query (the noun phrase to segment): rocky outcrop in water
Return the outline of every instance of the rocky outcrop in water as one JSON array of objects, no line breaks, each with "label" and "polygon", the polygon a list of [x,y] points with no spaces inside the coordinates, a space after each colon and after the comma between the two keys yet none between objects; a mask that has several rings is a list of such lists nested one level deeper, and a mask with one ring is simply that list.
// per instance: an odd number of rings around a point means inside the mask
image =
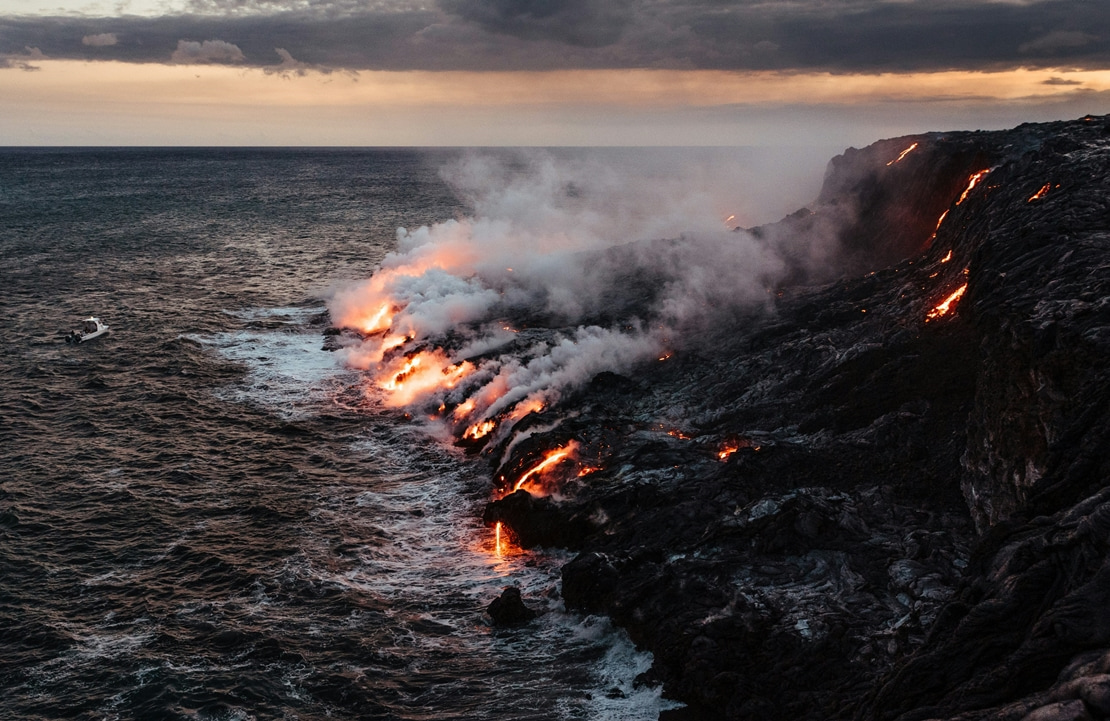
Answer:
[{"label": "rocky outcrop in water", "polygon": [[532,620],[538,615],[536,611],[526,606],[523,601],[519,588],[513,587],[506,587],[498,598],[494,599],[487,607],[487,611],[494,625],[503,626],[509,626],[522,624]]},{"label": "rocky outcrop in water", "polygon": [[581,553],[563,568],[563,594],[568,609],[608,615],[656,658],[642,680],[689,704],[686,718],[895,719],[1070,719],[1110,717],[1110,311],[1110,118],[1088,118],[994,132],[929,134],[880,142],[832,160],[822,193],[812,207],[752,233],[789,250],[790,274],[775,290],[772,312],[741,313],[632,378],[603,374],[572,398],[534,417],[527,439],[491,452],[496,475],[513,477],[550,449],[573,441],[591,473],[564,479],[558,497],[540,499],[520,490],[489,505],[484,520],[503,523],[523,546],[565,546]]}]

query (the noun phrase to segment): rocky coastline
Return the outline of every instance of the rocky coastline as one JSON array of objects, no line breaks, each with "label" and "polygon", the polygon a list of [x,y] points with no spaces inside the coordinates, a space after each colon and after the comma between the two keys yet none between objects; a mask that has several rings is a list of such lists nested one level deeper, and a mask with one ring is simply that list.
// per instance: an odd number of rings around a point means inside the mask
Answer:
[{"label": "rocky coastline", "polygon": [[[520,421],[514,444],[471,449],[489,457],[494,480],[517,477],[547,450],[573,442],[590,471],[567,476],[552,497],[510,491],[485,509],[486,524],[501,523],[522,547],[561,547],[579,552],[562,570],[562,594],[568,610],[607,615],[654,655],[654,667],[639,680],[689,705],[664,716],[675,719],[1027,720],[1110,718],[1110,189],[1110,117],[1087,117],[1002,131],[933,133],[881,141],[831,160],[821,195],[810,208],[747,233],[786,248],[790,268],[763,306],[702,330],[698,340],[631,374],[602,373],[559,404]],[[835,227],[840,250],[832,261],[814,264],[810,248]]]}]

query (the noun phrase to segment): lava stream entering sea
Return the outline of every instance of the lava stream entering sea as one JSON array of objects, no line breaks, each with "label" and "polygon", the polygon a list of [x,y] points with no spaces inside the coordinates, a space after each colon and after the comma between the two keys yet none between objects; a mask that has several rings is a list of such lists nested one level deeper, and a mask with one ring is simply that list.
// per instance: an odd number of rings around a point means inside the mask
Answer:
[{"label": "lava stream entering sea", "polygon": [[534,476],[541,475],[545,473],[573,454],[578,444],[572,441],[560,447],[547,452],[542,460],[533,466],[518,478],[512,490],[515,492],[525,487]]}]

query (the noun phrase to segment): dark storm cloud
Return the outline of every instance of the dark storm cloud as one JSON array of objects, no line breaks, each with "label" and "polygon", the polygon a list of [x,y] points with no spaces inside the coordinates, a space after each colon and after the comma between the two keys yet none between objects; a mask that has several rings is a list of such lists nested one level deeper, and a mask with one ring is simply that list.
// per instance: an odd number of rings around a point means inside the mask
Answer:
[{"label": "dark storm cloud", "polygon": [[[859,72],[1035,67],[1110,68],[1110,17],[1105,0],[790,0],[437,0],[377,0],[190,0],[191,14],[153,18],[125,17],[0,18],[0,53],[17,53],[34,46],[50,57],[169,62],[182,39],[198,42],[215,38],[241,49],[245,65],[272,66],[276,47],[307,66],[353,69],[461,69],[676,68],[804,70]],[[116,44],[89,44],[83,38],[117,37]]]},{"label": "dark storm cloud", "polygon": [[6,53],[0,53],[0,69],[17,69],[27,71],[36,71],[40,69],[40,66],[34,65],[33,61],[40,61],[47,58],[38,47],[25,47],[22,52]]},{"label": "dark storm cloud", "polygon": [[1046,80],[1042,81],[1042,84],[1054,86],[1078,86],[1082,85],[1082,82],[1054,76]]},{"label": "dark storm cloud", "polygon": [[[272,15],[251,15],[240,17],[194,15],[153,18],[0,18],[0,53],[17,50],[29,45],[39,47],[48,57],[169,63],[182,39],[199,42],[216,39],[239,48],[243,56],[241,64],[261,67],[273,64],[275,48],[284,48],[299,60],[310,64],[358,69],[379,68],[404,69],[412,66],[412,38],[431,24],[435,16],[429,13],[384,14],[380,15],[364,14],[350,18],[323,18],[286,12]],[[117,44],[109,46],[88,46],[82,38],[109,34],[116,35]]]},{"label": "dark storm cloud", "polygon": [[624,29],[633,22],[635,6],[631,0],[441,0],[440,7],[466,22],[472,22],[489,31],[528,40],[545,40],[586,47],[599,47],[617,43]]}]

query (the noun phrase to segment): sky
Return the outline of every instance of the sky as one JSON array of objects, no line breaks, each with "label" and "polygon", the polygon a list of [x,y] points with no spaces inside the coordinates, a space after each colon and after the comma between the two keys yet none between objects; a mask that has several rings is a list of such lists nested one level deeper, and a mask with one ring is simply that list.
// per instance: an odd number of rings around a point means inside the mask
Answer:
[{"label": "sky", "polygon": [[1106,0],[93,0],[0,0],[0,145],[588,146],[599,145],[736,146],[840,148],[929,130],[988,129],[1110,112],[1110,6]]}]

